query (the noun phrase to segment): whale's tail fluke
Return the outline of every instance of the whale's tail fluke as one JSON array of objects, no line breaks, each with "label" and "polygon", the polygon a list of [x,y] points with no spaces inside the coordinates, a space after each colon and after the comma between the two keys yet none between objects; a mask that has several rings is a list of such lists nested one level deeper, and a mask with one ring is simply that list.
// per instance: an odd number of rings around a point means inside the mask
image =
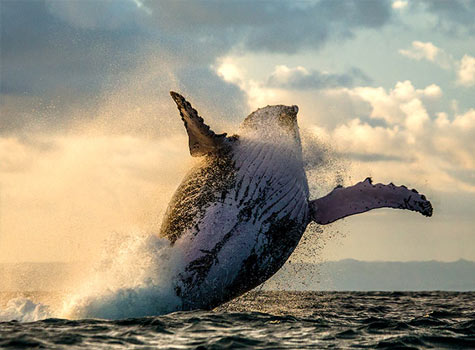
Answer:
[{"label": "whale's tail fluke", "polygon": [[388,185],[380,184],[373,185],[371,179],[367,179],[353,186],[347,187],[343,187],[339,186],[327,195],[316,200],[310,201],[310,219],[319,224],[328,224],[345,217],[374,209],[387,207],[389,208],[406,209],[419,212],[423,215],[431,217],[433,209],[431,204],[424,195],[420,194],[415,190],[410,190],[404,186],[396,186],[392,183]]}]

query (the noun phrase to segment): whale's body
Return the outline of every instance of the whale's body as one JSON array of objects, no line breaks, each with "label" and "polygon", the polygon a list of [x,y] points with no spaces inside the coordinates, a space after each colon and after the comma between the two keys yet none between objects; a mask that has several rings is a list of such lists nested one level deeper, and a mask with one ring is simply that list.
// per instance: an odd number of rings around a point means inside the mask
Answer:
[{"label": "whale's body", "polygon": [[228,153],[206,159],[203,164],[192,170],[183,182],[174,201],[194,210],[180,215],[178,220],[189,219],[185,229],[174,244],[184,250],[187,267],[180,277],[181,281],[177,286],[185,301],[188,308],[207,308],[228,300],[264,282],[280,268],[297,245],[307,225],[309,192],[301,160],[293,152],[249,139],[241,138]]},{"label": "whale's body", "polygon": [[202,157],[201,162],[192,169],[181,183],[168,207],[161,229],[161,235],[169,238],[173,245],[184,253],[184,267],[174,279],[176,293],[181,298],[183,310],[212,308],[258,286],[278,271],[296,247],[311,219],[323,225],[343,217],[379,207],[392,207],[416,210],[428,216],[433,211],[425,197],[405,188],[392,185],[374,185],[368,180],[348,188],[337,188],[325,197],[309,202],[309,190],[303,164],[301,146],[296,117],[298,110],[296,106],[269,106],[252,113],[243,123],[238,136],[217,135],[209,129],[188,102],[180,95],[172,93],[186,126],[190,139],[190,151],[192,155]]}]

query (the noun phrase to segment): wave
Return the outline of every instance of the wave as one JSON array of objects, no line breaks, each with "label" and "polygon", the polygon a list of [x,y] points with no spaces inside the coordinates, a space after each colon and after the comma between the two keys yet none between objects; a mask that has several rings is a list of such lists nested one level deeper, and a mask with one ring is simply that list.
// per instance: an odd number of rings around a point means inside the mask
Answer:
[{"label": "wave", "polygon": [[[14,322],[0,323],[0,348],[7,347],[18,349],[24,348],[85,349],[108,349],[112,347],[119,349],[142,348],[225,349],[233,348],[278,349],[314,348],[323,349],[357,348],[372,349],[475,349],[475,292],[295,292],[253,292],[246,294],[212,311],[196,311],[178,312],[156,317],[131,318],[113,321],[93,319],[77,320],[51,319],[25,324]],[[431,322],[420,322],[423,318],[431,319]],[[351,304],[358,307],[347,308]]]}]

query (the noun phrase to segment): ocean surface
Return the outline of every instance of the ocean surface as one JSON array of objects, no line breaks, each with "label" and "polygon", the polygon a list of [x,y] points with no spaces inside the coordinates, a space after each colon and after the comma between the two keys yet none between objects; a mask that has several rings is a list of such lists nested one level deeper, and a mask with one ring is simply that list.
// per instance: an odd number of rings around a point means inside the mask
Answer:
[{"label": "ocean surface", "polygon": [[475,349],[475,292],[283,292],[253,291],[212,311],[177,312],[162,316],[109,321],[96,319],[77,320],[49,319],[27,323],[12,321],[0,323],[0,348],[16,349],[33,348],[64,349],[264,349]]}]

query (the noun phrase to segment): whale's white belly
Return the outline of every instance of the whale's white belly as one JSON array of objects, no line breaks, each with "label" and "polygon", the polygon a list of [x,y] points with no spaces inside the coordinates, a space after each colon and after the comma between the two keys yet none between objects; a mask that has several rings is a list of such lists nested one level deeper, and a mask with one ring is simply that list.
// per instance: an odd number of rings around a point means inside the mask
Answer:
[{"label": "whale's white belly", "polygon": [[[301,159],[289,148],[282,146],[243,139],[233,152],[234,175],[233,180],[234,185],[223,198],[206,204],[200,219],[185,231],[175,244],[184,252],[186,269],[181,275],[177,286],[185,297],[202,301],[202,305],[192,305],[204,307],[210,304],[209,298],[227,299],[229,294],[239,294],[260,284],[277,271],[295,248],[307,224],[309,191]],[[248,281],[241,281],[250,268],[253,272]]]}]

